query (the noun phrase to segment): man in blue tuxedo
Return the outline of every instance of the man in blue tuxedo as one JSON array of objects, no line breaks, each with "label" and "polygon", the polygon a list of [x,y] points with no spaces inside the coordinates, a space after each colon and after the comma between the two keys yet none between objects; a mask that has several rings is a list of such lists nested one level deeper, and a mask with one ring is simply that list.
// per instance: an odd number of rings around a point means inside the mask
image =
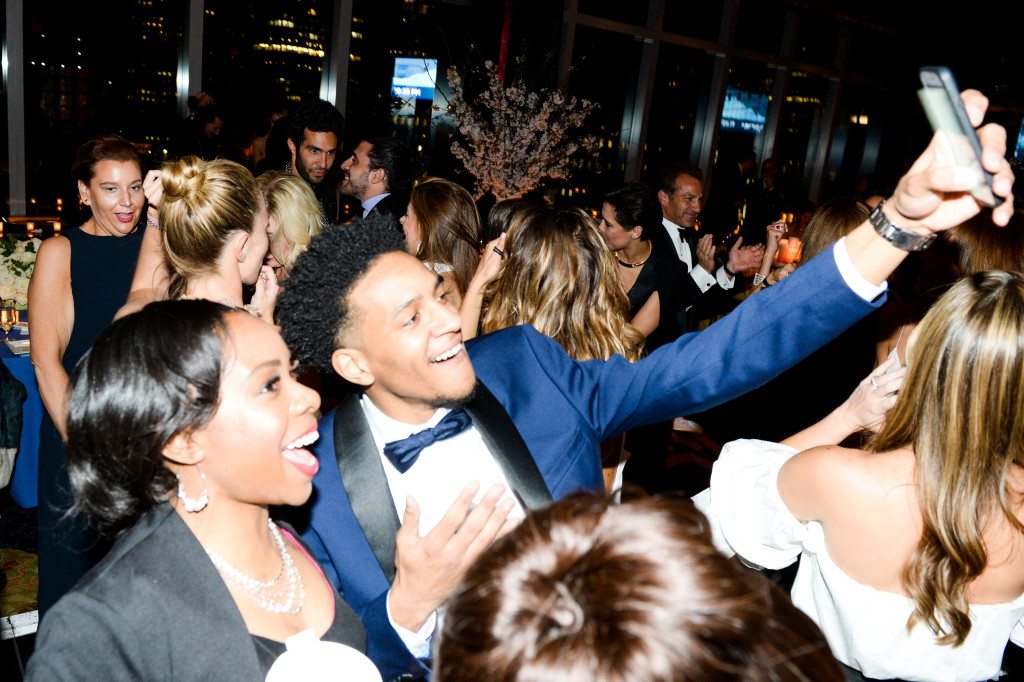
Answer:
[{"label": "man in blue tuxedo", "polygon": [[[779,285],[750,298],[729,315],[699,334],[686,335],[632,365],[617,356],[607,361],[575,362],[553,341],[524,325],[462,343],[460,314],[447,301],[442,279],[402,250],[402,241],[370,219],[330,228],[314,239],[293,268],[279,306],[283,334],[299,363],[335,372],[358,389],[322,420],[316,452],[321,461],[306,539],[330,578],[362,618],[368,634],[368,651],[386,678],[423,675],[438,609],[471,561],[524,512],[579,490],[603,491],[598,443],[637,425],[705,409],[762,384],[882,304],[885,279],[912,249],[925,247],[933,233],[960,223],[979,209],[963,192],[977,180],[977,173],[943,168],[934,143],[870,220]],[[998,174],[996,192],[1009,196],[1013,179],[1006,161],[991,154],[985,165]],[[1004,142],[996,132],[982,128],[982,140],[1000,153]],[[992,214],[1003,225],[1012,213],[1012,197]],[[984,113],[973,101],[972,114]]]}]

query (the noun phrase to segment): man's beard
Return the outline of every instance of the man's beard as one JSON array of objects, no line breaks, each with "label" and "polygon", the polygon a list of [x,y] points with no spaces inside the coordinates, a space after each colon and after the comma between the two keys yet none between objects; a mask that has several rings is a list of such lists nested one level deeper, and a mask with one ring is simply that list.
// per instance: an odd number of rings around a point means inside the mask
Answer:
[{"label": "man's beard", "polygon": [[299,157],[296,160],[296,168],[301,178],[309,184],[315,186],[321,184],[326,177],[326,173],[320,180],[313,179],[308,173],[305,166]]},{"label": "man's beard", "polygon": [[440,396],[431,400],[428,404],[434,408],[457,409],[473,401],[477,395],[477,384],[475,383],[473,388],[469,392],[462,396]]}]

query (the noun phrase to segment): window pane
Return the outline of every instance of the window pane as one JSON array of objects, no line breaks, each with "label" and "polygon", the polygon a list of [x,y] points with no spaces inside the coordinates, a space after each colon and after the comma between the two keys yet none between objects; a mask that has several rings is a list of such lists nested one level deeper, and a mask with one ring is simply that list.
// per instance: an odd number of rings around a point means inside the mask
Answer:
[{"label": "window pane", "polygon": [[836,130],[833,138],[826,178],[828,196],[856,196],[863,199],[870,193],[882,191],[885,180],[875,175],[883,113],[878,106],[877,99],[863,86],[847,85],[840,104]]},{"label": "window pane", "polygon": [[847,58],[847,70],[850,75],[870,80],[887,80],[891,77],[892,69],[892,54],[897,45],[894,35],[877,31],[865,30],[854,32],[849,46]]},{"label": "window pane", "polygon": [[721,30],[722,12],[727,2],[684,2],[676,0],[665,3],[663,29],[668,31],[682,35],[706,40],[717,41]]},{"label": "window pane", "polygon": [[602,18],[629,23],[638,26],[646,26],[648,3],[643,1],[625,2],[618,0],[579,0],[579,13],[588,14]]},{"label": "window pane", "polygon": [[836,50],[839,38],[839,28],[837,20],[833,17],[807,13],[801,17],[798,28],[794,56],[795,61],[829,67],[835,66]]},{"label": "window pane", "polygon": [[[306,0],[282,3],[230,0],[205,0],[203,87],[190,87],[191,95],[201,90],[211,96],[222,115],[223,125],[218,155],[244,162],[251,160],[252,138],[268,133],[270,113],[284,106],[319,97],[324,65],[329,47],[334,4],[328,0]],[[197,144],[205,148],[206,141],[185,140],[182,145],[188,151]]]},{"label": "window pane", "polygon": [[740,2],[734,42],[736,46],[757,51],[769,55],[780,54],[787,13],[787,4],[779,0],[758,0],[754,2]]},{"label": "window pane", "polygon": [[811,175],[807,167],[820,135],[821,118],[827,91],[827,79],[796,71],[791,76],[789,92],[782,104],[781,120],[775,155],[777,162],[779,186],[784,187],[790,204],[798,203],[806,197]]},{"label": "window pane", "polygon": [[[570,80],[570,94],[597,102],[601,105],[590,117],[589,122],[601,145],[597,159],[588,161],[574,178],[591,187],[591,192],[603,193],[621,185],[624,180],[626,153],[623,131],[628,131],[632,123],[635,93],[642,43],[629,36],[613,34],[582,26],[577,28],[572,62],[573,68]],[[622,80],[616,79],[615,83],[627,83],[627,88],[609,82],[609,74],[623,74]]]},{"label": "window pane", "polygon": [[118,133],[161,156],[173,136],[176,114],[176,74],[184,11],[181,1],[157,0],[144,3],[119,0],[106,4],[101,14],[92,3],[63,4],[58,12],[51,3],[24,3],[25,81],[28,213],[39,215],[58,215],[57,197],[61,197],[66,224],[78,223],[77,192],[68,179],[74,151],[83,141],[99,133]]},{"label": "window pane", "polygon": [[714,61],[713,57],[704,53],[663,43],[660,48],[644,158],[644,177],[649,177],[670,162],[693,162],[696,155],[693,151],[693,139],[698,123],[698,113],[707,110],[707,100]]},{"label": "window pane", "polygon": [[[702,223],[710,231],[718,235],[734,233],[747,214],[743,209],[747,192],[746,182],[757,177],[757,167],[753,164],[744,166],[744,174],[739,171],[739,162],[748,162],[750,153],[760,153],[770,107],[775,104],[771,100],[776,70],[764,64],[735,58],[730,65],[724,102],[719,123],[718,143],[710,182],[705,182],[705,196]],[[754,228],[752,232],[745,233],[747,242],[764,240],[763,230]],[[750,214],[751,224],[764,223],[766,216]]]}]

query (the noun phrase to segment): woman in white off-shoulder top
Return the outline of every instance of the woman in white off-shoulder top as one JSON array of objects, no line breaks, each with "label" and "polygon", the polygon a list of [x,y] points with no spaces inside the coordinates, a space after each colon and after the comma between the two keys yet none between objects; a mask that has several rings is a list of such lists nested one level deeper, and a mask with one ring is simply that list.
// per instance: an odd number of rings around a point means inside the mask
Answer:
[{"label": "woman in white off-shoulder top", "polygon": [[880,429],[863,451],[834,446],[860,426],[852,408],[864,396],[888,396],[900,385],[899,373],[884,373],[894,365],[883,364],[864,381],[850,401],[820,423],[778,444],[746,440],[726,445],[712,475],[710,490],[698,496],[698,503],[711,519],[721,546],[762,567],[779,568],[801,557],[792,595],[794,603],[819,623],[836,657],[850,668],[849,678],[970,681],[997,677],[1007,639],[1024,645],[1024,362],[1024,276],[995,270],[962,279],[932,307],[911,338],[905,383]]}]

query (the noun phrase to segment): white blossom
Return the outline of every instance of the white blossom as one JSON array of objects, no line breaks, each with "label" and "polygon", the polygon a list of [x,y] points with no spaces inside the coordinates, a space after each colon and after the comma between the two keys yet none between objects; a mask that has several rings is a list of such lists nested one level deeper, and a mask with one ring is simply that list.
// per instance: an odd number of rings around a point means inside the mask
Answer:
[{"label": "white blossom", "polygon": [[34,267],[35,259],[41,242],[39,239],[17,240],[11,237],[0,238],[0,298],[7,299],[14,299],[19,306],[27,305],[27,291]]},{"label": "white blossom", "polygon": [[463,80],[454,66],[448,69],[448,79],[453,93],[447,107],[466,143],[454,142],[451,148],[453,154],[475,178],[475,195],[477,199],[489,191],[498,200],[521,197],[547,178],[562,179],[567,177],[571,159],[580,149],[592,154],[598,145],[592,134],[568,140],[568,135],[578,130],[597,105],[585,99],[567,98],[558,91],[529,91],[520,78],[509,85],[501,83],[495,63],[487,61],[484,66],[489,79],[488,88],[476,98],[465,92]]}]

